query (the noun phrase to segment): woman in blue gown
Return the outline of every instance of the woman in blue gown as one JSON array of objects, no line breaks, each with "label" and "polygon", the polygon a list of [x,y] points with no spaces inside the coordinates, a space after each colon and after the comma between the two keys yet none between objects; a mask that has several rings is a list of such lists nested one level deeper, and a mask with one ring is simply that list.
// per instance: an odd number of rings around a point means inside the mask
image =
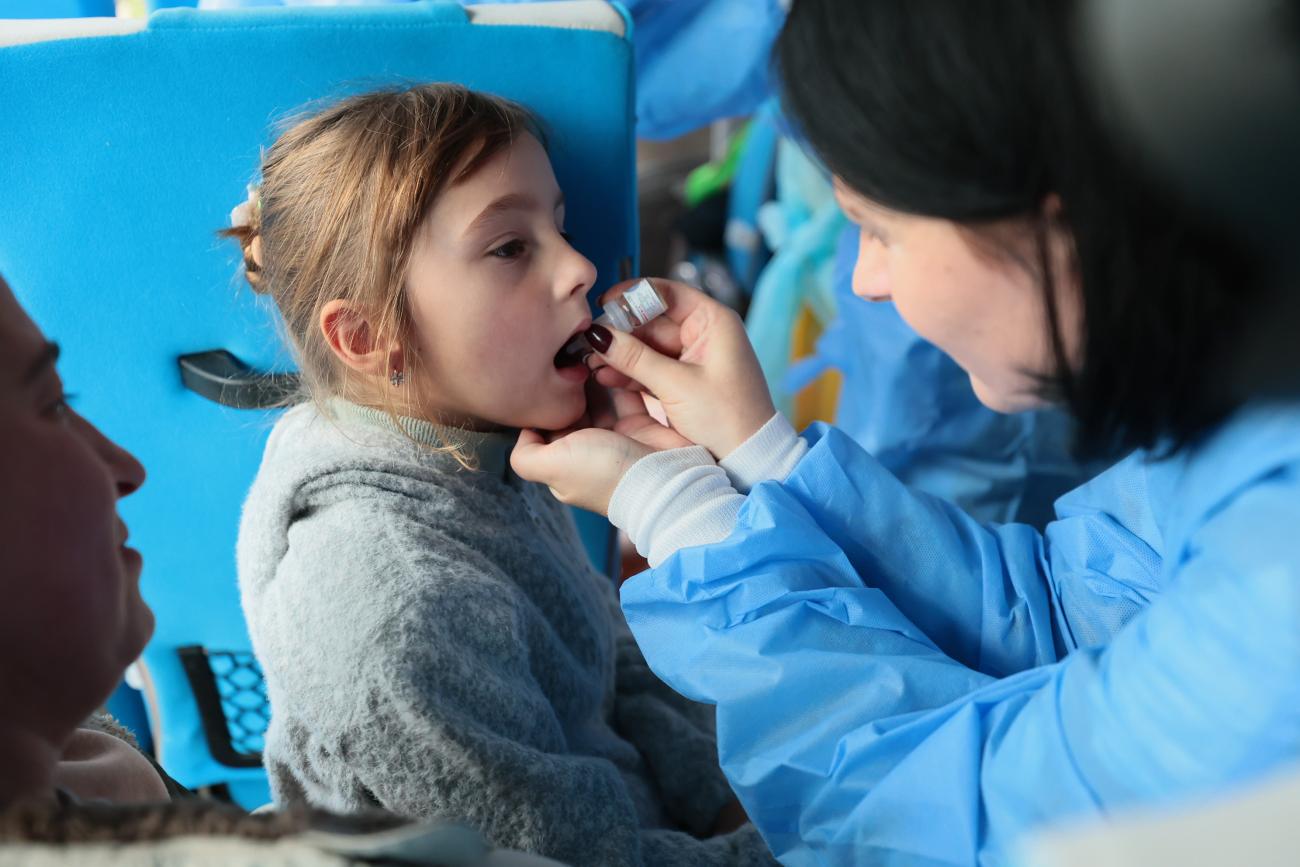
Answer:
[{"label": "woman in blue gown", "polygon": [[984,404],[1005,413],[1058,402],[1078,421],[1081,451],[1119,462],[1060,501],[1047,529],[978,523],[947,502],[910,490],[837,429],[817,425],[799,437],[771,407],[738,320],[696,292],[661,281],[670,314],[636,337],[592,329],[603,384],[655,393],[673,428],[656,427],[623,391],[618,423],[548,438],[525,430],[512,460],[520,474],[548,483],[563,499],[609,513],[647,555],[652,568],[622,585],[623,610],[655,672],[684,695],[716,704],[721,762],[747,811],[784,864],[993,865],[1015,863],[1018,838],[1043,824],[1205,796],[1268,776],[1300,761],[1300,402],[1245,394],[1233,375],[1248,316],[1267,308],[1270,284],[1262,265],[1229,234],[1200,222],[1111,143],[1072,54],[1071,22],[1077,2],[929,0],[796,0],[776,49],[786,105],[804,137],[834,175],[841,203],[862,232],[853,289],[867,299],[892,299],[907,323],[958,361]]}]

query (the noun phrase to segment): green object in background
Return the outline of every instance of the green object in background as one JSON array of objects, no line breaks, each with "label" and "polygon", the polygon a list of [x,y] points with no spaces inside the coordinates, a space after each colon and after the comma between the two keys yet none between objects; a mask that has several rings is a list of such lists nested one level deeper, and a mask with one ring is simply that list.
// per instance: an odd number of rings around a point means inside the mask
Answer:
[{"label": "green object in background", "polygon": [[685,183],[685,201],[688,208],[694,208],[702,202],[728,187],[736,172],[750,133],[751,124],[747,123],[731,138],[726,155],[722,160],[703,164],[689,173]]}]

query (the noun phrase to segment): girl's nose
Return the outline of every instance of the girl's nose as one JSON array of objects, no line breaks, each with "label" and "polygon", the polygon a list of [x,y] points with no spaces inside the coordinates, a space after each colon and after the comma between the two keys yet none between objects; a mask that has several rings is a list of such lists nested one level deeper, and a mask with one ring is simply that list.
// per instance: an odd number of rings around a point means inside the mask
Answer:
[{"label": "girl's nose", "polygon": [[575,294],[584,295],[594,286],[597,273],[594,264],[570,245],[566,240],[565,263],[559,271],[561,278],[557,283],[562,301]]}]

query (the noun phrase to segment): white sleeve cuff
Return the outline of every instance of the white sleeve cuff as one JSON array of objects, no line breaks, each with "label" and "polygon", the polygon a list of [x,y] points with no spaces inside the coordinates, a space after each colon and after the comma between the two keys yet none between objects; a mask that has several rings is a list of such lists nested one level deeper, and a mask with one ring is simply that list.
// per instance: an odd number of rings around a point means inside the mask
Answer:
[{"label": "white sleeve cuff", "polygon": [[782,413],[777,412],[763,427],[720,462],[735,489],[742,494],[747,494],[756,485],[764,481],[783,481],[807,452],[807,443],[798,436],[794,428]]},{"label": "white sleeve cuff", "polygon": [[656,567],[678,550],[721,541],[731,534],[744,498],[731,487],[726,475],[703,447],[696,446],[654,453],[643,458],[627,471],[609,501],[609,520],[626,532],[642,556],[646,557],[651,567]]}]

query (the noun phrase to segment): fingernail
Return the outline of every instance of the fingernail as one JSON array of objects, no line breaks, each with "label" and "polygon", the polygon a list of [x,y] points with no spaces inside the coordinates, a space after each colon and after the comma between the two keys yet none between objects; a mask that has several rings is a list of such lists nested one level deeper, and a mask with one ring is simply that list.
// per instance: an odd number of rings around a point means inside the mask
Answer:
[{"label": "fingernail", "polygon": [[608,328],[598,324],[593,324],[584,332],[584,336],[594,349],[598,352],[602,354],[606,353],[612,344],[613,337]]}]

